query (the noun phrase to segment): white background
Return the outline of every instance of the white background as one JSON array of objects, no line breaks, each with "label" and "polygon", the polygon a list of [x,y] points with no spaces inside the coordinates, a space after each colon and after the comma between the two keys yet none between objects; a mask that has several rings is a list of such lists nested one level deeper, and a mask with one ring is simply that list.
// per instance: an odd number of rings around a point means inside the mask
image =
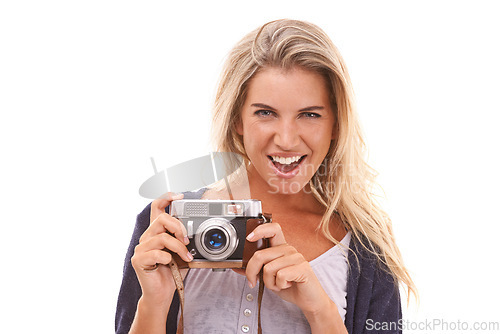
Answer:
[{"label": "white background", "polygon": [[372,165],[380,172],[379,181],[386,192],[385,207],[392,216],[398,243],[419,290],[422,304],[405,309],[407,320],[422,321],[438,318],[448,322],[499,321],[498,252],[499,219],[499,133],[500,23],[494,1],[322,1],[246,1],[190,2],[144,1],[4,1],[0,6],[0,50],[1,230],[0,255],[2,295],[0,333],[113,333],[115,308],[125,254],[137,215],[150,200],[139,197],[138,186],[154,173],[149,158],[154,157],[159,170],[207,153],[211,104],[222,61],[232,46],[246,33],[268,21],[280,18],[303,19],[317,24],[329,34],[345,58],[352,77]]}]

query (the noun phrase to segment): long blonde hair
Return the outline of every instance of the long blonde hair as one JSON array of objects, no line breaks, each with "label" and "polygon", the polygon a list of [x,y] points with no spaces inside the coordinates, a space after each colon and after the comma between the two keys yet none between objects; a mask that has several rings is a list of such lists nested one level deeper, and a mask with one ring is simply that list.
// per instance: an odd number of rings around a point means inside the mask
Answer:
[{"label": "long blonde hair", "polygon": [[408,299],[411,291],[418,300],[416,288],[403,261],[395,241],[390,218],[379,206],[374,199],[373,189],[376,173],[364,160],[365,147],[355,107],[351,81],[345,64],[339,52],[328,36],[318,27],[310,23],[294,20],[277,20],[265,24],[244,37],[231,51],[225,63],[216,95],[212,127],[214,143],[217,151],[237,153],[248,160],[241,137],[236,130],[240,115],[241,108],[246,98],[249,82],[258,71],[267,67],[275,67],[287,69],[297,66],[320,73],[325,79],[329,89],[332,108],[336,114],[337,122],[338,139],[333,141],[323,163],[310,181],[312,191],[317,200],[325,206],[325,211],[319,228],[328,239],[338,245],[338,241],[330,233],[329,225],[334,215],[338,215],[348,230],[352,231],[354,237],[370,252],[374,254],[393,276],[397,282],[401,282],[406,286]]}]

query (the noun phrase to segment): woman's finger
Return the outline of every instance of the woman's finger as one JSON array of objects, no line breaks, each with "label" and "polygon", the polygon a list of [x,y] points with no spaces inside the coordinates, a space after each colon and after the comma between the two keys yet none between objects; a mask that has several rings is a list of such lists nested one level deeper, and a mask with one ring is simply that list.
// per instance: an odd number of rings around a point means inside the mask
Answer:
[{"label": "woman's finger", "polygon": [[266,237],[269,241],[271,247],[283,244],[286,244],[286,240],[285,240],[283,232],[280,225],[277,223],[268,223],[266,224],[262,224],[255,228],[247,237],[247,241],[253,242]]},{"label": "woman's finger", "polygon": [[160,214],[165,213],[165,208],[170,205],[173,200],[178,200],[182,199],[184,195],[183,194],[179,194],[171,193],[170,192],[163,195],[151,203],[150,222],[151,224]]},{"label": "woman's finger", "polygon": [[185,244],[189,244],[189,240],[187,237],[187,232],[185,227],[180,221],[166,213],[161,213],[151,224],[141,237],[139,243],[161,233],[168,232],[176,237],[180,241]]},{"label": "woman's finger", "polygon": [[308,271],[303,268],[303,265],[308,265],[303,256],[299,253],[295,253],[291,255],[279,258],[265,265],[263,269],[263,276],[264,282],[267,288],[274,291],[279,291],[291,287],[293,282],[298,283],[304,283],[306,279]]},{"label": "woman's finger", "polygon": [[250,259],[246,267],[246,275],[248,280],[251,287],[255,286],[257,281],[260,270],[267,264],[272,261],[277,259],[298,252],[291,246],[286,244],[282,244],[277,246],[257,251]]},{"label": "woman's finger", "polygon": [[170,253],[163,250],[154,249],[147,252],[135,254],[134,255],[131,260],[132,264],[136,271],[139,269],[143,270],[147,270],[154,267],[158,264],[168,265],[172,260],[172,256]]},{"label": "woman's finger", "polygon": [[148,239],[136,246],[135,251],[136,254],[146,253],[152,250],[161,250],[165,249],[171,252],[177,253],[184,261],[188,262],[192,260],[193,258],[186,248],[185,244],[174,238],[170,235],[166,233],[156,234],[154,237]]}]

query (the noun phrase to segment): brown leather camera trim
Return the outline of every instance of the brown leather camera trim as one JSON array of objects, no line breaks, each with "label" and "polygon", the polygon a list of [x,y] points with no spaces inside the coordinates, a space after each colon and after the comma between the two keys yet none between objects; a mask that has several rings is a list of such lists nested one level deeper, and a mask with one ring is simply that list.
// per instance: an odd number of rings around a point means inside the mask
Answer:
[{"label": "brown leather camera trim", "polygon": [[202,261],[193,261],[188,264],[190,269],[191,268],[206,268],[221,269],[225,269],[242,268],[242,261],[226,261],[222,262]]},{"label": "brown leather camera trim", "polygon": [[[248,262],[255,252],[268,247],[268,239],[260,239],[254,242],[250,242],[245,239],[245,243],[243,253],[243,263],[242,268],[246,268]],[[264,218],[254,219],[247,219],[246,229],[247,227],[246,233],[247,237],[257,226],[271,221],[271,215],[264,214]]]},{"label": "brown leather camera trim", "polygon": [[242,268],[243,262],[241,261],[225,261],[221,262],[205,261],[199,261],[195,260],[188,263],[181,259],[177,253],[172,254],[175,261],[180,269],[195,268],[199,268],[203,269],[207,268],[220,269],[231,269]]}]

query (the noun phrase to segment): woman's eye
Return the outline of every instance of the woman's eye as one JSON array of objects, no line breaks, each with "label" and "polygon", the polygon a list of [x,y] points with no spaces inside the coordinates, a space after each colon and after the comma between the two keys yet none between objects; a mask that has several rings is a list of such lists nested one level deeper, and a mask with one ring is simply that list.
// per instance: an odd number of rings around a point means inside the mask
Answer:
[{"label": "woman's eye", "polygon": [[307,118],[320,118],[321,116],[320,114],[311,112],[306,112],[301,115],[303,115]]},{"label": "woman's eye", "polygon": [[260,116],[266,117],[267,116],[271,116],[273,113],[273,111],[267,110],[257,110],[255,113],[255,115]]}]

